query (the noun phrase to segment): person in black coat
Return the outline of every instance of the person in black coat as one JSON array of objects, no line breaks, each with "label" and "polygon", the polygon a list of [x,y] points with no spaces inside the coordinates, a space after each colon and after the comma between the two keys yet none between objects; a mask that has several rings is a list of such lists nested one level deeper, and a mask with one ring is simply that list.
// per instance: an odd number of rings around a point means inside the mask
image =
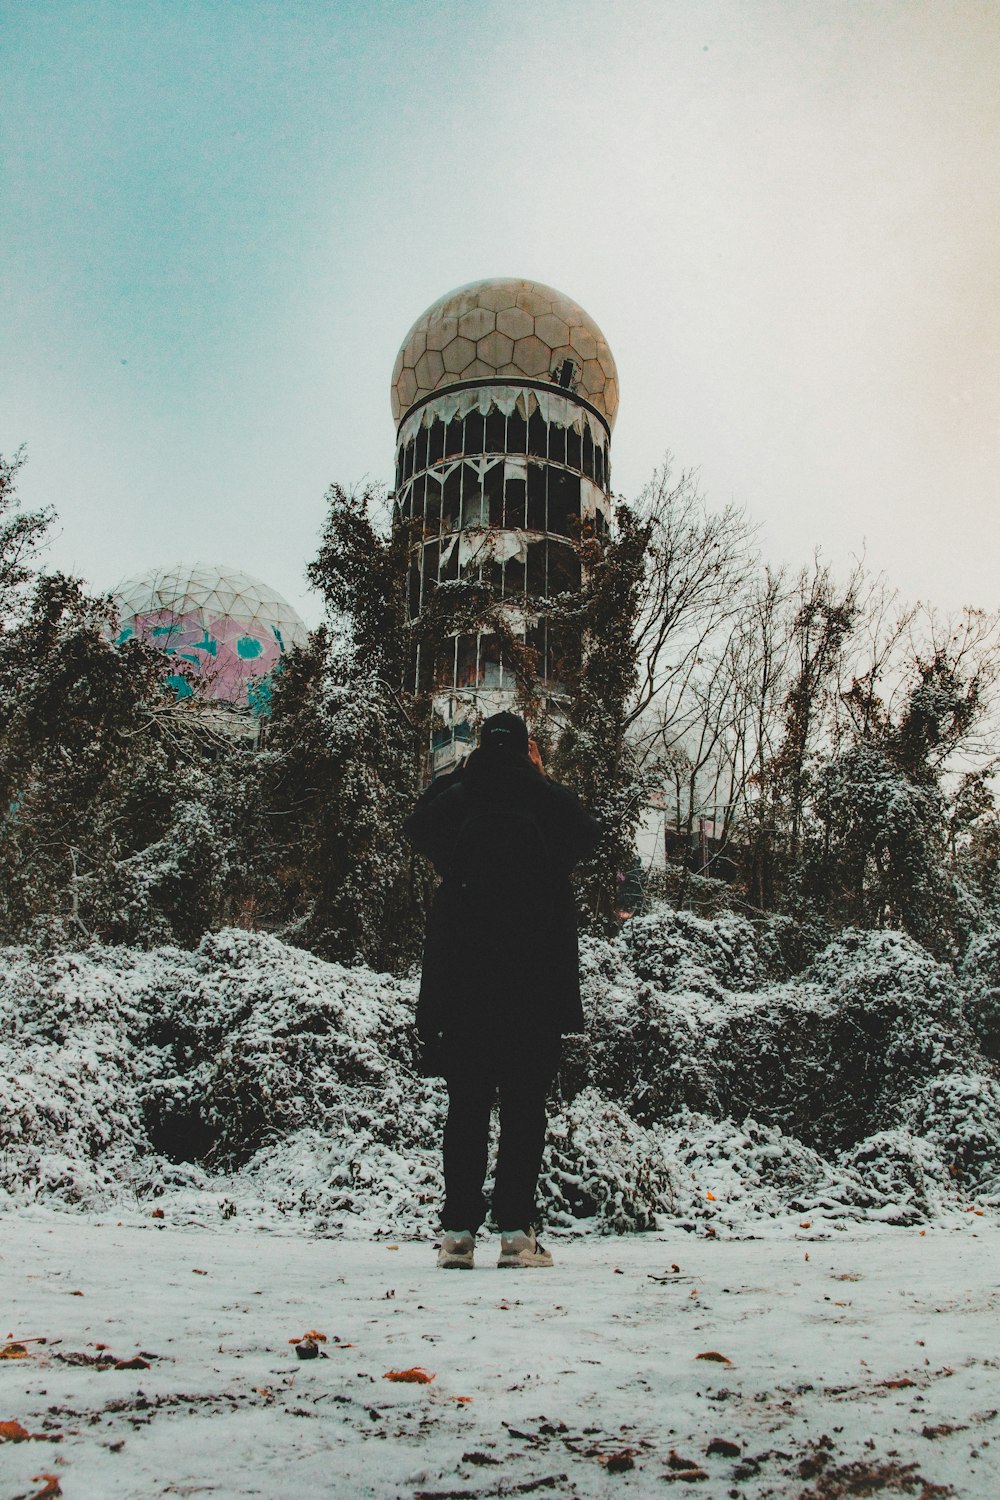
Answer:
[{"label": "person in black coat", "polygon": [[562,1034],[582,1029],[576,914],[569,872],[597,843],[599,827],[569,790],[548,779],[523,719],[505,712],[483,722],[479,748],[456,771],[431,783],[404,824],[405,835],[442,876],[429,916],[416,1020],[428,1071],[444,1075],[450,1096],[444,1139],[445,1200],[439,1266],[471,1268],[475,1235],[487,1215],[483,1194],[491,1107],[499,1090],[501,1135],[492,1207],[502,1238],[500,1265],[551,1265],[535,1236],[535,1193],[545,1133],[545,1097],[558,1069]]}]

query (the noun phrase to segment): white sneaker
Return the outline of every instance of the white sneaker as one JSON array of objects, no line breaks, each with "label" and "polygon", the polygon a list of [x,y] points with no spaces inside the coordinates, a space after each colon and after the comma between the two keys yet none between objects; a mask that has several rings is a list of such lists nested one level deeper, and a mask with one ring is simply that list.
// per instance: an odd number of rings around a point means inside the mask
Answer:
[{"label": "white sneaker", "polygon": [[468,1229],[443,1233],[438,1249],[437,1266],[443,1269],[472,1269],[474,1265],[474,1251],[475,1237]]},{"label": "white sneaker", "polygon": [[501,1231],[501,1253],[497,1263],[499,1268],[549,1267],[553,1264],[551,1254],[540,1245],[533,1230],[516,1230],[512,1231]]}]

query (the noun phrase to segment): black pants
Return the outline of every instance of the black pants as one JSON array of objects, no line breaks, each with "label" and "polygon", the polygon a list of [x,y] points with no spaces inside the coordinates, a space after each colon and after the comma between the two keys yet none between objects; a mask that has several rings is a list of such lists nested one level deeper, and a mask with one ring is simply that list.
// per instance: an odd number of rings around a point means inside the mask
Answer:
[{"label": "black pants", "polygon": [[536,1221],[535,1194],[544,1143],[546,1121],[545,1100],[560,1063],[561,1037],[547,1036],[540,1040],[520,1038],[518,1042],[446,1042],[446,1078],[450,1101],[443,1144],[446,1197],[441,1220],[443,1229],[477,1231],[486,1218],[487,1206],[483,1192],[487,1164],[489,1128],[492,1105],[499,1092],[500,1139],[492,1206],[494,1221],[501,1230],[530,1228]]}]

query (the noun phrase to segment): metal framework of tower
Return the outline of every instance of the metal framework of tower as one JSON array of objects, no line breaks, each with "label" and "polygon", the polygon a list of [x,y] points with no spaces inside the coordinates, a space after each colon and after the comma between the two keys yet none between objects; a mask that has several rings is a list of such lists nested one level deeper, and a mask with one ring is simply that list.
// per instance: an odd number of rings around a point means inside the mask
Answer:
[{"label": "metal framework of tower", "polygon": [[[488,281],[451,293],[417,321],[399,355],[393,388],[397,428],[395,511],[397,524],[413,526],[407,600],[409,619],[417,619],[434,589],[448,580],[485,580],[501,602],[510,627],[538,652],[543,697],[556,718],[562,689],[538,601],[581,588],[580,560],[574,543],[583,524],[605,535],[611,514],[609,445],[617,401],[617,374],[602,334],[579,306],[553,290],[530,282]],[[502,662],[498,636],[484,631],[468,634],[454,632],[450,656],[431,683],[423,679],[429,667],[415,655],[413,689],[433,688],[436,726],[430,750],[431,775],[444,771],[472,746],[480,719],[512,705],[516,688]]]}]

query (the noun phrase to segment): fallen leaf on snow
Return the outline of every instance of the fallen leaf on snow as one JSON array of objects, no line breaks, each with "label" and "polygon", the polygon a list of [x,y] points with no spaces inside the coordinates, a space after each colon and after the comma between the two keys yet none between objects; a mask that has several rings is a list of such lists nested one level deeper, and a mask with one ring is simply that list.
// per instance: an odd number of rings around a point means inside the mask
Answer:
[{"label": "fallen leaf on snow", "polygon": [[15,1360],[29,1357],[29,1352],[23,1344],[17,1343],[8,1343],[0,1352],[0,1359],[9,1360]]},{"label": "fallen leaf on snow", "polygon": [[62,1492],[58,1477],[52,1474],[43,1473],[32,1476],[33,1481],[44,1481],[43,1488],[30,1498],[30,1500],[53,1500],[57,1497],[62,1496]]},{"label": "fallen leaf on snow", "polygon": [[742,1451],[738,1443],[722,1438],[713,1438],[706,1447],[706,1454],[712,1456],[739,1457]]},{"label": "fallen leaf on snow", "polygon": [[707,1360],[731,1365],[732,1361],[728,1357],[717,1351],[707,1351],[694,1356],[700,1360]]},{"label": "fallen leaf on snow", "polygon": [[151,1213],[150,1217],[154,1219],[162,1220],[166,1217],[163,1209],[157,1206]]},{"label": "fallen leaf on snow", "polygon": [[407,1383],[429,1383],[435,1379],[436,1375],[421,1367],[414,1367],[404,1370],[392,1370],[385,1372],[383,1378],[389,1381]]},{"label": "fallen leaf on snow", "polygon": [[452,1398],[457,1404],[468,1404],[472,1402],[474,1398],[467,1396],[457,1396]]},{"label": "fallen leaf on snow", "polygon": [[711,1191],[707,1191],[706,1196],[707,1200],[712,1201],[716,1201],[715,1196]]},{"label": "fallen leaf on snow", "polygon": [[21,1442],[30,1440],[31,1435],[17,1420],[0,1421],[0,1442]]},{"label": "fallen leaf on snow", "polygon": [[633,1450],[625,1449],[615,1453],[600,1457],[599,1460],[611,1473],[629,1471],[635,1467],[633,1454]]},{"label": "fallen leaf on snow", "polygon": [[915,1386],[916,1382],[907,1377],[896,1379],[891,1379],[880,1382],[881,1386],[888,1389],[902,1389]]}]

